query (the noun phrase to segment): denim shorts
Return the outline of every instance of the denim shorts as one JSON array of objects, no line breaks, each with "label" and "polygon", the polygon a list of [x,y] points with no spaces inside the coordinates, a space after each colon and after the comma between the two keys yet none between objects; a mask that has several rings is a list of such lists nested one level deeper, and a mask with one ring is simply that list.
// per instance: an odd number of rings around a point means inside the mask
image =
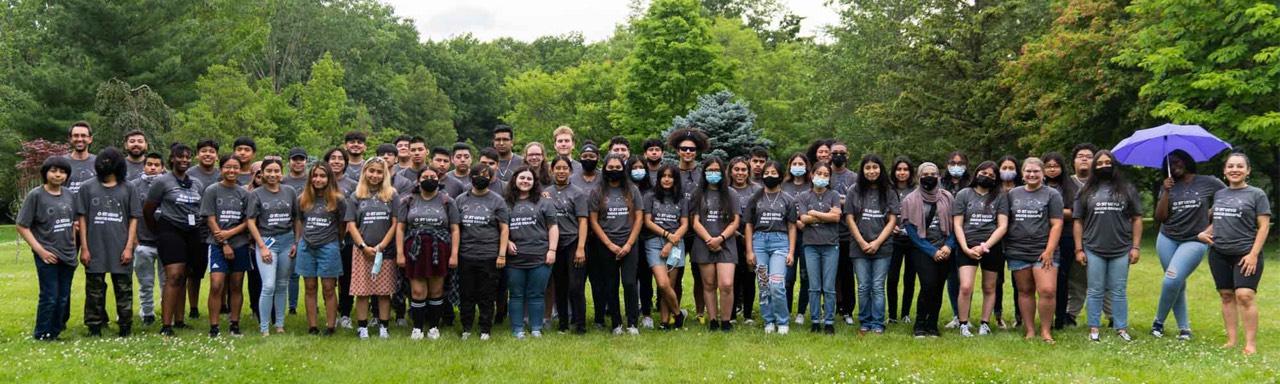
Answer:
[{"label": "denim shorts", "polygon": [[[1014,259],[1009,258],[1008,261],[1009,270],[1012,272],[1018,271],[1033,267],[1038,268],[1043,267],[1043,263],[1038,260],[1033,262]],[[1054,268],[1060,267],[1060,259],[1056,254],[1052,262]]]},{"label": "denim shorts", "polygon": [[661,256],[661,249],[665,244],[665,240],[660,237],[654,237],[644,241],[645,248],[646,260],[650,268],[664,264],[671,268],[679,268],[685,266],[684,253],[684,241],[682,240],[673,245],[672,249],[668,257],[664,260]]},{"label": "denim shorts", "polygon": [[222,246],[214,245],[210,244],[208,254],[209,273],[227,273],[246,272],[251,270],[254,262],[253,257],[252,245],[246,245],[231,249],[234,253],[234,259],[229,261],[225,258]]},{"label": "denim shorts", "polygon": [[309,244],[304,240],[299,242],[295,264],[295,271],[299,276],[306,277],[337,278],[343,274],[342,261],[340,257],[340,247],[338,241],[316,245]]}]

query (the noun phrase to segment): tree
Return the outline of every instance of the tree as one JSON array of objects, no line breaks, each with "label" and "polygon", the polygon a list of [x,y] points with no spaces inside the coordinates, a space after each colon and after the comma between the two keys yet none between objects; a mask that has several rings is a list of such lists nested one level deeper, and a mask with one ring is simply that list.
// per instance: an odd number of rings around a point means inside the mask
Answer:
[{"label": "tree", "polygon": [[347,128],[341,119],[347,108],[347,96],[342,84],[344,74],[342,66],[326,53],[321,59],[312,65],[309,79],[301,89],[298,105],[297,144],[308,150],[309,153],[320,153],[339,143]]},{"label": "tree", "polygon": [[457,141],[458,136],[453,124],[453,108],[451,100],[438,86],[435,76],[423,66],[418,66],[412,72],[396,76],[388,86],[397,107],[397,113],[388,121],[387,126],[382,128],[424,137],[430,145],[448,145]]},{"label": "tree", "polygon": [[795,14],[776,0],[701,0],[701,4],[711,15],[736,20],[753,30],[766,45],[771,47],[782,43],[798,41],[798,36],[803,18]]},{"label": "tree", "polygon": [[95,141],[99,142],[101,147],[111,146],[122,147],[125,134],[133,130],[141,130],[150,142],[159,144],[156,140],[168,133],[173,123],[173,112],[165,103],[162,97],[145,84],[135,87],[116,78],[100,84],[95,99],[95,111],[100,120],[95,131]]},{"label": "tree", "polygon": [[547,73],[540,70],[531,70],[508,79],[502,89],[513,108],[501,117],[517,131],[516,139],[519,145],[535,141],[550,145],[552,129],[561,125],[571,126],[580,140],[589,139],[602,143],[616,133],[609,118],[617,92],[617,80],[621,67],[611,62],[590,62],[555,73]]},{"label": "tree", "polygon": [[197,98],[187,110],[177,114],[177,126],[165,138],[165,142],[181,142],[191,146],[201,139],[212,139],[224,145],[231,144],[236,137],[247,134],[253,136],[261,153],[272,154],[282,154],[293,141],[283,142],[278,139],[284,136],[293,136],[288,129],[282,129],[281,122],[290,123],[297,113],[275,93],[267,81],[252,87],[249,82],[250,75],[240,72],[237,62],[226,65],[213,65],[195,84]]},{"label": "tree", "polygon": [[710,149],[703,156],[716,156],[726,160],[739,156],[749,156],[751,148],[756,145],[771,146],[771,142],[763,137],[762,132],[754,127],[756,115],[750,110],[748,103],[734,100],[735,95],[728,91],[721,91],[714,94],[705,95],[698,98],[697,107],[684,116],[674,118],[670,127],[661,134],[665,140],[673,131],[686,127],[699,129],[708,135]]},{"label": "tree", "polygon": [[652,133],[672,118],[694,106],[698,96],[724,89],[733,81],[731,68],[719,59],[720,49],[711,38],[707,21],[700,15],[701,7],[695,0],[655,0],[644,17],[634,21],[635,47],[624,63],[625,73],[619,92],[618,103],[610,117],[617,131],[625,135],[642,137]]}]

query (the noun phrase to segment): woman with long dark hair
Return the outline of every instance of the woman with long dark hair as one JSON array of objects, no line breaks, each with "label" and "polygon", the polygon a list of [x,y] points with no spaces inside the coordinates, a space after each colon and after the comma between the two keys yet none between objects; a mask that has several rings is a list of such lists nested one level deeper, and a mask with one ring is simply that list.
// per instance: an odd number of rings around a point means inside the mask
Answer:
[{"label": "woman with long dark hair", "polygon": [[508,244],[510,256],[504,268],[508,279],[510,299],[508,307],[513,336],[518,339],[525,338],[524,319],[529,319],[530,336],[536,338],[542,337],[544,296],[551,273],[551,265],[555,264],[559,238],[555,205],[553,199],[542,199],[541,187],[533,170],[527,166],[518,168],[513,174],[504,197],[510,210],[508,224],[510,240]]},{"label": "woman with long dark hair", "polygon": [[794,199],[782,190],[784,168],[777,161],[766,161],[760,176],[765,188],[758,191],[748,203],[743,219],[746,227],[744,231],[748,261],[756,266],[757,283],[760,287],[761,312],[766,334],[776,332],[782,335],[789,333],[790,316],[787,308],[785,280],[786,274],[795,261],[793,244],[797,241],[796,223],[798,219]]},{"label": "woman with long dark hair", "polygon": [[598,261],[593,272],[602,285],[598,291],[592,288],[597,307],[604,306],[612,322],[614,334],[619,335],[624,333],[620,305],[618,301],[618,287],[620,282],[624,291],[626,315],[626,332],[633,335],[638,334],[638,296],[636,292],[636,260],[639,256],[638,238],[643,218],[641,194],[626,175],[624,158],[617,154],[609,154],[604,161],[604,181],[598,183],[596,192],[591,200],[593,206],[590,212],[589,222],[599,244],[595,257]]},{"label": "woman with long dark hair", "polygon": [[834,335],[836,270],[838,262],[838,228],[842,215],[838,194],[828,190],[831,172],[830,164],[824,161],[819,161],[811,168],[812,180],[812,189],[800,195],[797,199],[798,212],[797,228],[802,231],[803,249],[805,253],[805,269],[809,278],[810,330],[815,333],[820,331]]},{"label": "woman with long dark hair", "polygon": [[295,239],[302,238],[302,227],[297,208],[297,192],[292,188],[281,183],[284,174],[282,161],[264,159],[261,172],[265,184],[252,190],[248,199],[246,214],[249,230],[257,247],[257,256],[255,260],[262,285],[259,300],[259,330],[264,337],[269,335],[268,329],[273,313],[276,333],[285,333],[284,323],[289,287],[291,280],[298,244]]},{"label": "woman with long dark hair", "polygon": [[589,215],[589,193],[570,183],[573,167],[572,159],[565,156],[558,156],[550,162],[553,184],[544,190],[544,194],[555,202],[557,213],[557,222],[559,238],[556,257],[557,262],[553,266],[553,278],[555,305],[559,313],[559,332],[569,332],[572,324],[574,334],[585,334],[585,288],[587,272],[586,263],[586,246],[588,234],[587,219]]},{"label": "woman with long dark hair", "polygon": [[960,253],[956,256],[960,278],[960,293],[958,299],[960,330],[962,336],[973,337],[970,321],[970,310],[977,271],[982,270],[982,286],[983,298],[978,336],[990,335],[991,330],[989,321],[995,307],[999,277],[1005,262],[1001,240],[1008,229],[1008,199],[999,191],[995,162],[985,161],[976,167],[971,186],[962,190],[956,195],[952,210],[954,226]]},{"label": "woman with long dark hair", "polygon": [[[747,263],[746,254],[746,241],[737,241],[738,264],[735,269],[733,308],[730,318],[734,319],[738,313],[742,314],[744,323],[750,325],[755,322],[752,317],[755,304],[756,285],[749,283],[756,280],[754,263]],[[740,156],[732,159],[728,162],[729,189],[736,201],[739,216],[743,216],[750,200],[762,187],[751,180],[750,166],[747,158]],[[745,225],[740,224],[737,236],[743,236]]]},{"label": "woman with long dark hair", "polygon": [[707,309],[710,329],[714,331],[721,330],[727,332],[732,330],[731,322],[734,270],[737,260],[737,244],[736,229],[740,223],[736,202],[728,187],[728,183],[723,176],[727,168],[722,160],[714,156],[710,156],[700,164],[705,178],[699,189],[695,192],[690,213],[692,229],[699,240],[692,243],[693,256],[691,261],[698,265],[702,278],[702,292]]},{"label": "woman with long dark hair", "polygon": [[645,225],[651,235],[645,242],[647,265],[651,270],[657,284],[661,329],[677,329],[683,327],[684,316],[679,303],[680,298],[675,288],[679,286],[680,272],[685,264],[684,255],[685,246],[684,235],[689,229],[687,200],[683,199],[678,169],[671,165],[661,165],[654,174],[657,182],[647,199],[644,211]]},{"label": "woman with long dark hair", "polygon": [[345,213],[347,206],[344,196],[337,186],[340,180],[327,164],[317,164],[309,171],[307,187],[300,193],[297,206],[303,229],[297,248],[296,270],[304,280],[306,313],[310,334],[317,335],[321,333],[318,327],[318,288],[323,287],[327,322],[323,335],[330,336],[336,331],[338,307],[338,278],[344,274],[339,241],[345,232]]},{"label": "woman with long dark hair", "polygon": [[1088,293],[1088,324],[1090,328],[1089,340],[1098,341],[1104,294],[1111,299],[1112,317],[1118,337],[1125,341],[1131,340],[1128,330],[1127,284],[1130,265],[1139,261],[1142,232],[1142,202],[1137,192],[1119,170],[1119,164],[1109,150],[1101,150],[1094,155],[1089,178],[1075,201],[1073,211],[1078,217],[1073,226],[1075,251],[1075,259],[1087,268],[1089,286]]},{"label": "woman with long dark hair", "polygon": [[210,285],[208,304],[211,338],[219,335],[219,310],[223,307],[224,289],[229,290],[230,314],[229,332],[234,336],[240,336],[239,321],[243,300],[242,285],[244,274],[251,270],[254,262],[247,221],[244,214],[247,209],[249,191],[238,185],[240,166],[238,157],[228,154],[220,158],[219,165],[222,172],[217,183],[206,188],[202,197],[201,212],[206,218],[209,234],[207,239],[210,264]]},{"label": "woman with long dark hair", "polygon": [[410,316],[412,324],[411,340],[421,340],[424,336],[432,340],[440,338],[439,325],[445,311],[450,311],[445,302],[445,281],[451,266],[457,267],[460,238],[460,214],[454,200],[441,191],[441,176],[434,168],[426,167],[419,174],[417,184],[410,195],[403,197],[397,214],[396,241],[396,264],[401,267],[410,285]]},{"label": "woman with long dark hair", "polygon": [[[909,256],[914,246],[910,239],[906,234],[904,220],[900,217],[895,226],[892,239],[893,245],[886,290],[888,305],[888,311],[887,322],[892,324],[900,321],[906,325],[912,322],[910,314],[915,291],[916,279],[916,273],[912,264],[909,260]],[[913,162],[907,156],[900,156],[894,159],[892,168],[888,171],[891,179],[891,188],[899,203],[916,188],[915,169]],[[899,312],[898,288],[900,280],[902,284],[901,299],[901,312]]]},{"label": "woman with long dark hair", "polygon": [[[1054,329],[1060,329],[1068,323],[1074,323],[1074,320],[1068,321],[1068,308],[1070,276],[1073,272],[1087,274],[1087,269],[1074,267],[1077,251],[1073,229],[1074,218],[1073,210],[1077,194],[1080,189],[1074,181],[1067,175],[1065,158],[1058,152],[1051,151],[1043,155],[1045,180],[1046,185],[1059,191],[1064,201],[1064,230],[1059,245],[1060,254],[1069,256],[1059,269],[1057,294],[1054,321]],[[1110,298],[1106,297],[1103,305],[1104,313],[1111,317],[1111,305]]]},{"label": "woman with long dark hair", "polygon": [[[637,258],[637,279],[639,286],[640,311],[641,315],[640,326],[649,329],[654,328],[654,323],[651,316],[654,296],[654,277],[648,263],[648,250],[646,245],[651,235],[648,230],[642,230],[640,241],[640,254]],[[641,156],[627,157],[625,166],[628,171],[628,176],[637,187],[643,197],[642,207],[647,206],[655,181],[651,179],[646,165]],[[615,144],[616,149],[622,150],[626,146],[623,144]]]},{"label": "woman with long dark hair", "polygon": [[[802,254],[796,261],[795,265],[788,270],[786,283],[787,291],[787,303],[789,310],[794,309],[795,317],[793,321],[797,324],[804,324],[806,309],[809,303],[809,286],[808,273],[799,273],[806,268],[806,261]],[[811,189],[811,174],[809,169],[811,163],[806,155],[802,153],[795,153],[789,157],[784,165],[787,169],[782,186],[782,191],[792,198],[796,202],[797,216],[799,216],[799,195]],[[798,233],[793,244],[793,250],[803,250],[803,235]],[[798,306],[792,307],[793,300],[797,279],[799,283],[799,289],[801,293],[797,299]],[[797,232],[801,232],[799,227]]]},{"label": "woman with long dark hair", "polygon": [[858,284],[856,300],[862,304],[859,310],[860,333],[872,332],[880,335],[885,329],[885,282],[894,250],[891,237],[897,221],[898,203],[897,196],[893,191],[882,159],[873,153],[863,157],[859,165],[859,175],[857,182],[846,196],[844,210],[845,224],[851,233],[854,243],[848,256],[853,262]]}]

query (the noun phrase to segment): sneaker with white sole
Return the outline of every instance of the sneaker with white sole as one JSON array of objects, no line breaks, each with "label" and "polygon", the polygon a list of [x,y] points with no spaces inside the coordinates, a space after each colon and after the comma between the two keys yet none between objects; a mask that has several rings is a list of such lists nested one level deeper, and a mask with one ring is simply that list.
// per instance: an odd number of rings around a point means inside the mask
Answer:
[{"label": "sneaker with white sole", "polygon": [[797,314],[794,320],[794,323],[799,324],[804,324],[805,319],[803,314]]},{"label": "sneaker with white sole", "polygon": [[463,340],[467,340],[470,338],[471,334],[470,332],[463,332],[461,335],[461,339]]},{"label": "sneaker with white sole", "polygon": [[974,336],[972,332],[971,331],[971,325],[966,323],[964,324],[960,324],[959,327],[961,336],[966,337],[972,337]]},{"label": "sneaker with white sole", "polygon": [[900,321],[903,324],[912,324],[912,320],[910,316],[903,316]]},{"label": "sneaker with white sole", "polygon": [[389,337],[389,333],[387,327],[383,326],[379,328],[379,338],[384,339],[388,339]]},{"label": "sneaker with white sole", "polygon": [[488,333],[481,333],[479,338],[480,338],[481,341],[486,341],[490,339],[490,334]]},{"label": "sneaker with white sole", "polygon": [[515,339],[520,340],[524,340],[526,337],[526,333],[522,331],[518,332],[517,331],[514,335]]},{"label": "sneaker with white sole", "polygon": [[344,316],[339,318],[338,323],[339,326],[346,329],[351,329],[353,328],[351,319],[347,316]]},{"label": "sneaker with white sole", "polygon": [[1177,335],[1177,340],[1184,341],[1188,341],[1192,339],[1192,333],[1190,329],[1182,329],[1181,331],[1180,329],[1178,336]]},{"label": "sneaker with white sole", "polygon": [[944,327],[948,329],[954,329],[959,327],[960,325],[958,318],[953,316],[953,317],[950,322],[947,323]]},{"label": "sneaker with white sole", "polygon": [[787,325],[781,325],[777,327],[777,333],[780,335],[787,335],[789,332],[789,326]]},{"label": "sneaker with white sole", "polygon": [[755,323],[753,319],[752,318],[749,318],[745,319],[745,324],[749,326],[754,324]]},{"label": "sneaker with white sole", "polygon": [[1163,329],[1163,325],[1158,322],[1154,322],[1151,327],[1150,333],[1153,337],[1158,338],[1162,338],[1164,335]]},{"label": "sneaker with white sole", "polygon": [[1100,340],[1100,336],[1099,332],[1091,330],[1088,335],[1088,339],[1091,341],[1095,342],[1099,342]]},{"label": "sneaker with white sole", "polygon": [[541,338],[543,335],[541,331],[540,331],[534,330],[536,331],[532,331],[530,335],[534,338]]},{"label": "sneaker with white sole", "polygon": [[1126,342],[1128,342],[1132,341],[1132,336],[1126,331],[1117,331],[1117,336],[1122,340]]},{"label": "sneaker with white sole", "polygon": [[438,329],[439,328],[430,328],[427,333],[427,337],[431,340],[438,340],[440,337],[440,333]]},{"label": "sneaker with white sole", "polygon": [[416,328],[414,329],[413,329],[410,336],[411,340],[421,340],[424,338],[424,334],[422,330],[420,328]]},{"label": "sneaker with white sole", "polygon": [[622,327],[621,326],[613,328],[612,333],[615,335],[622,335],[623,333],[624,332]]},{"label": "sneaker with white sole", "polygon": [[776,331],[776,327],[774,324],[770,323],[771,324],[766,324],[764,328],[764,332],[767,334],[771,334],[775,332]]},{"label": "sneaker with white sole", "polygon": [[640,333],[638,328],[634,327],[628,327],[627,329],[627,333],[630,335],[639,335]]},{"label": "sneaker with white sole", "polygon": [[358,335],[361,340],[367,340],[369,337],[369,333],[367,327],[361,327],[357,329],[357,331]]},{"label": "sneaker with white sole", "polygon": [[979,327],[979,333],[977,333],[981,336],[985,336],[990,334],[991,330],[990,326],[986,323],[982,323]]},{"label": "sneaker with white sole", "polygon": [[651,316],[646,316],[642,318],[641,322],[641,326],[647,329],[653,329],[654,327],[654,322]]},{"label": "sneaker with white sole", "polygon": [[406,319],[401,318],[396,320],[396,325],[399,327],[406,327],[408,324]]},{"label": "sneaker with white sole", "polygon": [[846,324],[847,325],[854,325],[854,320],[852,316],[846,315],[845,317],[844,315],[844,320]]}]

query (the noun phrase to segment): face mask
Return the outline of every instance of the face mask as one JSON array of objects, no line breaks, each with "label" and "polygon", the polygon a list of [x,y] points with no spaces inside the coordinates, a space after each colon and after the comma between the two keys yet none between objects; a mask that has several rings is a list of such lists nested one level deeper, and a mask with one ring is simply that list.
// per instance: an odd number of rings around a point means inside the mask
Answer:
[{"label": "face mask", "polygon": [[782,178],[778,176],[767,176],[762,178],[763,183],[766,187],[770,188],[774,188],[779,186],[782,182]]},{"label": "face mask", "polygon": [[630,173],[632,180],[638,182],[643,180],[647,175],[647,170],[633,169]]},{"label": "face mask", "polygon": [[660,158],[656,159],[646,159],[647,163],[652,166],[656,166],[660,164],[662,160],[663,159]]},{"label": "face mask", "polygon": [[435,192],[438,188],[439,184],[438,180],[432,179],[428,179],[420,181],[420,190],[431,193]]},{"label": "face mask", "polygon": [[838,167],[844,167],[847,162],[847,155],[842,153],[840,154],[836,154],[832,155],[832,164]]},{"label": "face mask", "polygon": [[825,188],[827,187],[829,183],[829,179],[827,178],[815,178],[814,177],[813,182],[814,187],[819,188]]},{"label": "face mask", "polygon": [[472,176],[472,186],[476,189],[481,190],[488,189],[490,182],[489,178],[485,177],[480,177]]},{"label": "face mask", "polygon": [[1102,167],[1096,168],[1093,172],[1094,176],[1101,180],[1111,180],[1114,176],[1114,171],[1113,167],[1107,166],[1109,167]]},{"label": "face mask", "polygon": [[1004,170],[1000,171],[1000,177],[1002,181],[1013,181],[1015,180],[1017,176],[1017,172],[1015,171],[1002,171]]},{"label": "face mask", "polygon": [[937,187],[938,183],[938,178],[934,176],[928,176],[924,177],[921,177],[920,182],[921,186],[927,191],[932,191]]},{"label": "face mask", "polygon": [[966,167],[962,165],[953,165],[948,167],[949,174],[953,177],[959,177],[963,176],[966,170]]},{"label": "face mask", "polygon": [[980,186],[984,188],[991,189],[997,186],[997,180],[994,178],[986,176],[978,176],[976,180],[978,186]]},{"label": "face mask", "polygon": [[791,166],[790,171],[790,172],[793,176],[798,177],[805,175],[806,171],[807,171],[806,167],[802,166]]},{"label": "face mask", "polygon": [[624,171],[620,170],[605,170],[604,174],[607,180],[613,182],[617,182],[622,181],[625,176]]},{"label": "face mask", "polygon": [[590,170],[594,171],[596,168],[598,160],[593,159],[591,160],[584,159],[579,161],[581,165],[583,170]]},{"label": "face mask", "polygon": [[706,181],[712,184],[719,184],[722,179],[722,174],[718,171],[710,171],[705,174]]}]

